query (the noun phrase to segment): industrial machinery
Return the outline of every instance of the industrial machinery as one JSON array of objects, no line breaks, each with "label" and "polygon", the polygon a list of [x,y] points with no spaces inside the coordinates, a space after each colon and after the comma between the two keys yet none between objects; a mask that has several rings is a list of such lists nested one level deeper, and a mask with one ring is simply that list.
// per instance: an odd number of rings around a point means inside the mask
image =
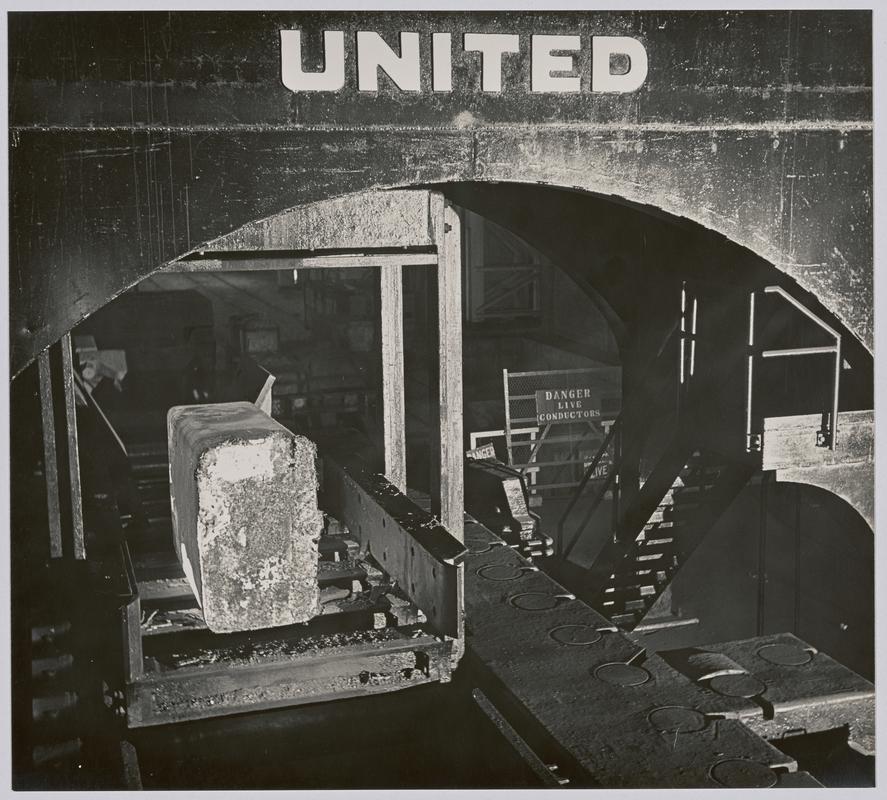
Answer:
[{"label": "industrial machinery", "polygon": [[[37,357],[35,383],[15,386],[20,420],[40,404],[42,439],[22,443],[13,516],[18,558],[13,570],[16,617],[31,626],[17,672],[24,684],[27,763],[116,764],[119,774],[102,785],[209,785],[213,766],[256,761],[248,778],[223,771],[228,784],[303,786],[315,753],[349,742],[325,764],[320,785],[368,785],[361,767],[377,758],[391,772],[374,777],[374,785],[516,785],[634,787],[783,787],[820,785],[808,770],[824,761],[812,739],[827,737],[825,749],[870,766],[873,749],[874,686],[798,636],[778,633],[695,647],[648,648],[632,623],[605,614],[539,568],[551,544],[540,532],[520,475],[491,459],[463,464],[459,215],[440,192],[421,189],[353,195],[264,219],[178,259],[170,268],[185,273],[285,261],[293,269],[378,268],[380,303],[381,448],[352,430],[333,426],[315,438],[321,462],[318,504],[325,516],[319,541],[318,584],[322,612],[306,623],[227,633],[211,632],[169,534],[169,445],[140,433],[136,414],[125,434],[75,358],[70,330]],[[401,273],[406,264],[437,271],[431,490],[421,495],[407,487]],[[670,491],[693,450],[680,438],[626,505],[612,548],[597,569],[604,593],[626,577],[624,569],[648,555],[647,527]],[[829,432],[831,448],[817,447],[807,417],[782,450],[817,456],[810,469],[856,455],[839,437],[836,411]],[[419,723],[442,727],[448,750],[423,744],[441,762],[417,775],[407,770],[420,748],[397,750]],[[271,415],[275,374],[256,361],[243,371],[240,400]],[[351,734],[368,707],[372,709],[360,767],[342,774],[341,761],[356,759]],[[749,455],[776,470],[780,432],[766,420],[762,449]],[[44,576],[27,574],[36,562],[34,529],[54,561]],[[605,480],[626,488],[633,463],[622,452]],[[255,247],[285,240],[288,248],[262,261]],[[160,768],[164,743],[175,751],[173,771]],[[251,732],[262,744],[236,752]],[[376,224],[382,216],[399,220],[392,230]],[[850,443],[865,442],[865,418]],[[628,415],[619,424],[620,435],[637,423]],[[299,766],[292,773],[278,771],[282,759]],[[746,445],[742,426],[725,430]],[[193,753],[204,767],[187,775]],[[586,470],[590,481],[604,446]],[[449,705],[459,708],[449,714],[428,713]],[[488,760],[472,772],[471,757]],[[837,345],[827,352],[839,364]]]},{"label": "industrial machinery", "polygon": [[492,455],[483,458],[469,457],[465,459],[465,496],[466,510],[479,522],[486,526],[529,560],[551,556],[554,552],[552,539],[541,531],[541,518],[529,508],[530,499],[524,478],[520,471],[504,464]]}]

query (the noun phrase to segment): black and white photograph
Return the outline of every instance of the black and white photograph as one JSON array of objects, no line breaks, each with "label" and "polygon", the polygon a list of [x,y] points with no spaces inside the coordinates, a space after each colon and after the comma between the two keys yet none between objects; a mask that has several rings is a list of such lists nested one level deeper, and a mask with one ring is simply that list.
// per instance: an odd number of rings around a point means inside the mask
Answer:
[{"label": "black and white photograph", "polygon": [[257,4],[85,3],[4,7],[7,361],[4,541],[6,792],[177,790],[405,790],[838,789],[840,795],[873,795],[876,780],[875,337],[876,209],[875,92],[887,43],[878,10],[847,5],[563,4]]}]

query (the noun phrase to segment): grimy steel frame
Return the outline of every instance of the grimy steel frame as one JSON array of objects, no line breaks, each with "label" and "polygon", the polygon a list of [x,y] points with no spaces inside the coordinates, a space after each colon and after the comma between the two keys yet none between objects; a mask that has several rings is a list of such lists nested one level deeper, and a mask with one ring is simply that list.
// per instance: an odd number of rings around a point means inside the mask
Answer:
[{"label": "grimy steel frame", "polygon": [[[262,236],[263,244],[274,238],[275,245],[256,247],[240,230],[167,267],[170,272],[306,269],[379,268],[383,398],[384,488],[354,472],[334,455],[327,459],[325,487],[337,498],[338,510],[356,538],[378,553],[390,575],[453,646],[455,655],[462,652],[463,585],[462,546],[464,524],[461,315],[461,230],[459,216],[440,193],[419,191],[364,194],[283,214],[254,224],[262,231],[275,230],[276,237]],[[406,497],[406,471],[402,270],[405,265],[424,265],[436,270],[437,281],[439,374],[437,384],[439,423],[431,453],[439,453],[430,498],[432,514],[422,525],[416,523],[418,510]],[[74,392],[77,387],[69,334],[38,357],[52,557],[60,558],[69,551],[76,558],[85,559]],[[378,206],[397,207],[405,221],[397,230],[378,231]],[[132,644],[139,640],[139,621],[130,603],[125,610],[126,641]],[[273,376],[261,374],[255,403],[267,408]],[[141,668],[140,648],[131,647],[127,657],[129,675],[138,675]],[[102,413],[81,386],[82,401]],[[336,214],[347,214],[351,225],[342,225]],[[57,439],[60,426],[65,427],[67,441]],[[320,219],[330,222],[319,239]],[[365,225],[355,235],[355,218]],[[62,381],[53,377],[61,366]]]}]

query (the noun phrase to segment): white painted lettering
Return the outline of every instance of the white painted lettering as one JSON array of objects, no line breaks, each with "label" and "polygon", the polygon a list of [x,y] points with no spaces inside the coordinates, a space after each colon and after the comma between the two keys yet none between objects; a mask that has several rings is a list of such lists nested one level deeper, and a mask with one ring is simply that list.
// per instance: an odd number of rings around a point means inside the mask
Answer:
[{"label": "white painted lettering", "polygon": [[447,92],[452,91],[452,46],[450,33],[433,33],[432,38],[432,87],[434,92]]},{"label": "white painted lettering", "polygon": [[[453,33],[432,31],[424,69],[430,68],[430,76],[422,76],[421,47],[428,47],[429,35],[412,32],[399,32],[399,53],[376,31],[357,31],[355,41],[356,84],[360,92],[379,92],[379,70],[383,70],[400,91],[422,92],[422,82],[434,92],[453,92]],[[323,31],[323,69],[306,72],[303,61],[302,32],[298,30],[279,30],[282,83],[293,92],[338,92],[346,87],[345,31]],[[627,93],[635,91],[643,85],[648,73],[648,57],[644,45],[636,38],[624,36],[593,36],[591,40],[591,81],[585,88],[597,93]],[[582,81],[577,69],[577,57],[583,46],[581,36],[573,34],[531,34],[530,39],[530,90],[534,93],[577,93],[582,91]],[[481,90],[486,93],[497,93],[503,90],[503,59],[506,53],[520,54],[521,37],[517,34],[493,33],[464,33],[462,45],[466,53],[480,53]],[[511,88],[526,90],[526,85]]]},{"label": "white painted lettering", "polygon": [[303,72],[301,30],[280,30],[281,50],[281,75],[283,84],[292,91],[339,91],[345,86],[345,66],[344,31],[324,31],[324,69],[320,72]]},{"label": "white painted lettering", "polygon": [[[647,53],[642,43],[635,38],[620,36],[595,36],[592,40],[592,91],[622,93],[633,92],[642,86],[647,76],[648,66]],[[629,69],[623,74],[611,74],[610,60],[612,55],[626,55],[629,59]]]},{"label": "white painted lettering", "polygon": [[465,52],[476,51],[482,53],[482,91],[487,92],[500,92],[502,88],[502,55],[507,52],[519,52],[519,35],[513,34],[465,33],[464,38],[464,48]]},{"label": "white painted lettering", "polygon": [[396,54],[377,32],[359,31],[357,35],[357,67],[358,87],[360,91],[379,91],[378,70],[382,69],[402,91],[420,92],[420,53],[419,49],[420,35],[414,32],[401,32],[400,37],[400,55]]},{"label": "white painted lettering", "polygon": [[558,51],[579,51],[581,46],[579,35],[532,35],[531,40],[532,65],[531,80],[531,92],[580,92],[580,77],[551,74],[557,72],[572,72],[574,68],[573,55],[553,55]]}]

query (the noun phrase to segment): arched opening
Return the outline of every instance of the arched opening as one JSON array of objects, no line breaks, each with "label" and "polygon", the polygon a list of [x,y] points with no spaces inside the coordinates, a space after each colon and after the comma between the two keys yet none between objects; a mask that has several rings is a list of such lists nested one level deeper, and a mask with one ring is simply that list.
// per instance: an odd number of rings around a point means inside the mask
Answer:
[{"label": "arched opening", "polygon": [[[469,182],[437,185],[461,217],[464,422],[463,450],[492,442],[497,457],[522,471],[533,507],[568,573],[592,564],[646,480],[669,454],[675,432],[692,407],[693,447],[740,462],[754,452],[768,419],[809,417],[802,435],[829,437],[833,414],[872,408],[872,356],[829,310],[825,298],[814,298],[771,264],[699,225],[630,201],[539,184]],[[379,278],[372,267],[341,270],[293,269],[286,254],[388,245],[422,249],[422,221],[409,203],[386,207],[383,192],[342,198],[256,222],[207,246],[197,258],[219,258],[210,269],[156,272],[73,329],[75,349],[94,377],[116,426],[137,451],[163,453],[166,409],[178,403],[243,398],[260,390],[266,374],[275,374],[271,413],[313,437],[346,427],[359,431],[368,461],[384,469],[381,318],[378,297]],[[422,266],[405,265],[402,278],[405,367],[407,484],[428,490],[428,463],[436,387],[434,275]],[[537,392],[576,389],[590,393],[597,408],[573,413],[563,424],[540,422]],[[832,408],[836,357],[824,327],[841,333],[838,408]],[[595,489],[618,471],[618,488]],[[760,354],[782,349],[793,357],[765,359]],[[749,375],[750,320],[756,355]],[[619,433],[598,453],[619,416]],[[568,398],[551,406],[584,405]],[[689,453],[676,457],[687,468]]]},{"label": "arched opening", "polygon": [[[484,444],[483,433],[496,432],[493,452],[527,482],[526,511],[540,520],[532,535],[551,538],[553,555],[537,544],[527,547],[537,564],[655,651],[789,628],[867,676],[871,666],[870,597],[848,587],[871,583],[871,549],[860,543],[864,525],[848,538],[812,513],[800,512],[801,533],[783,523],[792,501],[760,474],[793,467],[818,473],[866,462],[865,435],[841,438],[851,424],[865,430],[867,420],[838,420],[836,415],[868,412],[871,407],[872,357],[820,300],[802,291],[773,266],[699,225],[588,193],[531,185],[471,183],[436,186],[455,207],[462,221],[461,291],[452,323],[462,326],[463,451]],[[259,398],[271,373],[270,414],[314,438],[344,433],[378,471],[386,469],[382,281],[378,268],[353,262],[341,270],[312,266],[312,253],[340,256],[342,237],[351,253],[380,231],[397,236],[397,216],[330,215],[325,223],[313,212],[297,212],[302,243],[285,239],[286,222],[259,221],[190,257],[185,268],[156,273],[87,319],[71,332],[81,379],[96,380],[92,394],[140,463],[144,479],[133,502],[158,511],[156,530],[144,529],[144,553],[151,554],[164,536],[165,413],[172,403]],[[426,245],[409,237],[398,240],[402,274],[406,485],[429,490],[428,460],[435,447],[435,401],[440,389],[437,280],[419,261]],[[587,390],[594,403],[568,407],[593,412],[552,432],[546,451],[537,392]],[[845,545],[855,551],[831,591],[841,620],[810,611],[807,589]],[[774,586],[765,569],[742,573],[763,549],[800,565],[797,578]],[[678,542],[677,499],[703,510]],[[778,287],[841,337],[840,361],[825,328],[769,287]],[[804,487],[795,505],[807,510],[826,500]],[[508,387],[508,374],[548,381]],[[724,558],[720,535],[746,558]],[[771,437],[785,448],[769,462]],[[540,482],[543,465],[556,473],[547,486]],[[531,408],[511,414],[509,398]],[[834,376],[841,391],[834,407]]]}]

